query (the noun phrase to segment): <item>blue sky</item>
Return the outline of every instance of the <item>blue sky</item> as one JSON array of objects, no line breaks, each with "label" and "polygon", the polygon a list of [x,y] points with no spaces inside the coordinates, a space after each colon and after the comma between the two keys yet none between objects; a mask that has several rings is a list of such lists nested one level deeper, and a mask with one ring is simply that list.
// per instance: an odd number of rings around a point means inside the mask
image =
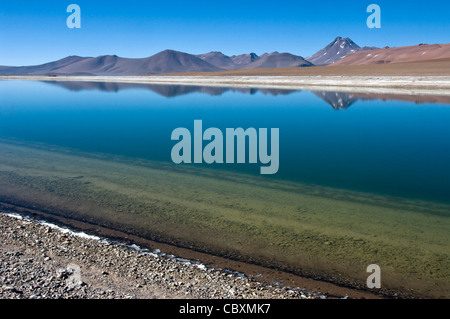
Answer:
[{"label": "blue sky", "polygon": [[[228,55],[254,52],[258,54],[275,51],[288,52],[306,57],[321,49],[337,36],[349,37],[361,46],[400,46],[424,43],[450,43],[450,1],[444,0],[411,1],[401,0],[349,0],[289,1],[285,0],[269,1],[186,1],[152,1],[87,1],[83,0],[55,1],[3,1],[0,5],[0,65],[26,65],[39,64],[59,59],[69,55],[92,56],[114,54],[124,57],[147,57],[165,49],[172,49],[195,54],[213,51],[220,51]],[[366,25],[366,20],[369,15],[366,11],[367,6],[373,3],[380,5],[382,12],[382,29],[369,29]],[[66,7],[73,2],[81,7],[81,29],[69,29],[66,25]]]}]

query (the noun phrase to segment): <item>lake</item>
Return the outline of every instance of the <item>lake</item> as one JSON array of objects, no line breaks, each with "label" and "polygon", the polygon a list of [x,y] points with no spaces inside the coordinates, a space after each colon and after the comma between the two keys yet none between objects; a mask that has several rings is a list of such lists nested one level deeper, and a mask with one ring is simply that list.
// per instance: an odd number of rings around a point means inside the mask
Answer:
[{"label": "lake", "polygon": [[[68,82],[0,81],[0,202],[34,208],[121,230],[147,238],[271,267],[318,279],[354,286],[365,285],[367,265],[376,264],[381,267],[383,287],[422,296],[449,297],[450,225],[450,105],[436,97],[384,96],[358,93],[297,91],[276,89],[200,87],[196,86],[87,82]],[[260,175],[260,164],[173,164],[170,151],[177,142],[171,140],[171,132],[179,126],[194,130],[194,120],[202,120],[204,128],[215,127],[225,132],[226,128],[279,128],[279,171],[272,175]]]}]

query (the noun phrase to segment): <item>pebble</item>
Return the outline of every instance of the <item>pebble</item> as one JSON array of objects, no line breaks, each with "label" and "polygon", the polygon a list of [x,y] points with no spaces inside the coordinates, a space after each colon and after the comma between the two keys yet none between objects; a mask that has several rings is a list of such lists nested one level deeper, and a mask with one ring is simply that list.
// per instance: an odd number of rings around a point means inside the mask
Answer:
[{"label": "pebble", "polygon": [[82,238],[29,220],[21,220],[4,215],[0,215],[0,276],[0,298],[13,299],[17,298],[26,299],[66,299],[70,298],[109,299],[164,298],[186,298],[199,299],[210,298],[225,299],[229,298],[238,299],[247,298],[278,299],[322,298],[319,293],[289,289],[275,289],[241,273],[234,272],[230,273],[210,267],[199,262],[164,254],[158,249],[151,250],[146,253],[119,243]]}]

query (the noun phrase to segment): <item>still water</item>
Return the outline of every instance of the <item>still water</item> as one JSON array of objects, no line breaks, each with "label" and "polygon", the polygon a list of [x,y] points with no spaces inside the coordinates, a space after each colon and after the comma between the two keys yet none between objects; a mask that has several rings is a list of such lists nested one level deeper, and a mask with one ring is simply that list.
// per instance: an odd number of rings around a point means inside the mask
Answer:
[{"label": "still water", "polygon": [[[0,86],[0,199],[6,202],[34,206],[51,211],[65,211],[81,219],[92,220],[160,240],[284,269],[309,276],[351,284],[363,281],[366,275],[364,266],[375,263],[384,269],[386,287],[413,291],[419,295],[448,296],[450,241],[450,105],[438,99],[419,104],[400,98],[353,93],[295,91],[271,89],[249,89],[84,82],[51,82],[1,81]],[[170,139],[174,128],[183,127],[193,130],[194,120],[202,120],[203,128],[216,127],[225,132],[226,128],[280,128],[279,171],[274,175],[260,176],[260,164],[174,165],[171,160],[171,150],[176,142]]]}]

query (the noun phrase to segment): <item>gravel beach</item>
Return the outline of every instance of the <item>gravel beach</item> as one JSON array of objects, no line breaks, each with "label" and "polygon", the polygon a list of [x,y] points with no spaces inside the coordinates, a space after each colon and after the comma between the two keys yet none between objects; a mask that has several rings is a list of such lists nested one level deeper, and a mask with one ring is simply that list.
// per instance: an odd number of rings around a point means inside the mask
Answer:
[{"label": "gravel beach", "polygon": [[68,298],[95,299],[218,299],[222,298],[233,299],[293,299],[326,299],[327,295],[298,288],[276,287],[261,283],[241,273],[207,267],[199,261],[182,259],[159,251],[149,251],[76,232],[50,224],[3,212],[0,216],[1,263],[0,272],[0,299],[64,299]]}]

